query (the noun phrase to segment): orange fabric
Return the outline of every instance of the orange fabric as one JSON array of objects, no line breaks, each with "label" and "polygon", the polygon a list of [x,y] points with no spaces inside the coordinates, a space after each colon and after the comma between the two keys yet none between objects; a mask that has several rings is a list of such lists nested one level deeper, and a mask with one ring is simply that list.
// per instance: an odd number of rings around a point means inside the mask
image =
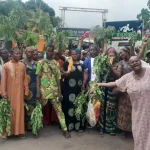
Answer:
[{"label": "orange fabric", "polygon": [[[24,64],[20,62],[16,63],[9,61],[8,63],[4,64],[2,72],[1,89],[1,95],[3,96],[7,96],[13,109],[14,113],[14,114],[11,119],[11,134],[16,135],[24,134],[25,133],[24,124],[24,94],[27,95],[28,95],[29,92],[27,79],[26,76],[26,70]],[[4,134],[5,136],[5,133]]]},{"label": "orange fabric", "polygon": [[60,69],[62,69],[64,63],[61,59],[57,59],[59,60],[55,60],[59,63]]},{"label": "orange fabric", "polygon": [[70,73],[73,65],[73,62],[72,57],[69,57],[68,63],[69,61],[68,70],[67,72]]},{"label": "orange fabric", "polygon": [[38,51],[43,51],[45,43],[44,39],[40,39],[38,43]]},{"label": "orange fabric", "polygon": [[15,48],[17,45],[13,40],[12,43],[12,48]]}]

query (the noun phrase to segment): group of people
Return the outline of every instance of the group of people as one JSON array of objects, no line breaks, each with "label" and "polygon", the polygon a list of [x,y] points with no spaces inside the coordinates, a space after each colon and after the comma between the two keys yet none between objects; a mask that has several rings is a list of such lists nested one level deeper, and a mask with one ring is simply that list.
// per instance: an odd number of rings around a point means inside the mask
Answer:
[{"label": "group of people", "polygon": [[[78,48],[65,51],[64,55],[60,52],[55,50],[54,45],[50,45],[47,49],[45,54],[39,59],[37,51],[28,46],[25,50],[25,57],[21,60],[21,51],[17,48],[12,49],[11,53],[11,58],[9,61],[8,52],[6,49],[0,50],[1,58],[1,84],[0,88],[1,96],[7,100],[8,99],[14,111],[14,114],[11,119],[11,134],[20,136],[20,138],[25,138],[25,129],[32,130],[31,121],[31,115],[36,105],[37,98],[39,99],[43,106],[43,124],[46,126],[59,120],[60,125],[65,137],[70,138],[71,136],[70,131],[84,132],[87,126],[87,123],[78,121],[75,116],[74,102],[81,91],[87,89],[90,81],[95,81],[96,75],[93,70],[94,60],[97,55],[106,55],[114,61],[110,65],[110,69],[107,75],[107,79],[105,83],[102,77],[100,83],[97,83],[100,88],[103,87],[104,93],[103,101],[101,103],[100,116],[97,128],[100,134],[109,133],[113,136],[115,135],[118,128],[124,132],[124,136],[128,136],[128,132],[132,132],[133,134],[135,145],[135,150],[150,150],[150,141],[149,134],[150,136],[149,105],[148,99],[149,101],[150,81],[149,79],[150,73],[149,65],[150,61],[150,52],[148,51],[146,55],[148,61],[146,62],[142,60],[146,48],[147,42],[143,42],[142,46],[136,57],[135,54],[134,47],[129,47],[125,46],[119,49],[119,54],[113,47],[107,48],[107,43],[105,40],[103,51],[100,51],[100,49],[97,45],[93,44],[89,46],[88,52],[81,51],[81,41],[80,39]],[[68,54],[72,57],[73,65],[70,72],[68,72],[69,62]],[[5,141],[7,140],[7,136],[5,129],[1,140]],[[30,110],[24,110],[24,101],[28,106]]]}]

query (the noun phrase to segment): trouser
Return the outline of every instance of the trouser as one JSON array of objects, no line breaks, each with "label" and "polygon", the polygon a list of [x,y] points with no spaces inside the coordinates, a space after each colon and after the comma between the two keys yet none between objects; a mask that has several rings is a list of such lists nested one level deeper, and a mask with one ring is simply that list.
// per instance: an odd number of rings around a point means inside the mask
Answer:
[{"label": "trouser", "polygon": [[44,106],[43,111],[43,124],[46,125],[53,124],[54,122],[58,122],[58,118],[56,113],[54,109],[51,104],[48,103]]},{"label": "trouser", "polygon": [[62,107],[61,102],[57,102],[56,99],[50,99],[49,101],[52,105],[56,113],[61,126],[61,127],[63,131],[67,131],[67,128],[64,114],[62,110]]}]

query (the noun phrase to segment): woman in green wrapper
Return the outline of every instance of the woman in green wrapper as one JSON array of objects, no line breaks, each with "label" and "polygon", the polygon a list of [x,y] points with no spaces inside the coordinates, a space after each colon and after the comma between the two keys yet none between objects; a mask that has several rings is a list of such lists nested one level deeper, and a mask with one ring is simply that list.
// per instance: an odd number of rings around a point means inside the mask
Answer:
[{"label": "woman in green wrapper", "polygon": [[[104,91],[105,95],[104,96],[104,100],[101,105],[100,120],[99,122],[100,130],[99,130],[102,135],[104,132],[109,133],[113,136],[114,136],[116,131],[117,113],[117,99],[115,95],[113,93],[113,88],[105,88]],[[114,81],[120,77],[120,73],[121,69],[116,60],[117,60],[117,54],[114,48],[113,49],[112,47],[107,50],[107,53],[106,53],[110,61],[110,70],[107,76],[107,77],[106,81],[103,80],[103,82],[111,82]]]}]

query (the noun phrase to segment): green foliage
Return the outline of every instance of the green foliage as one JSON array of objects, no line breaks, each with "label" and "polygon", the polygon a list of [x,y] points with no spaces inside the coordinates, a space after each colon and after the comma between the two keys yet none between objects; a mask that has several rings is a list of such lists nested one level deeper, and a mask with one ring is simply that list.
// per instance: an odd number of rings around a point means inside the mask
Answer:
[{"label": "green foliage", "polygon": [[[93,101],[94,99],[97,100],[97,99],[101,102],[103,99],[104,94],[103,91],[97,86],[97,82],[95,82],[91,81],[90,84],[90,95],[91,93],[90,97],[92,97],[92,94],[94,98]],[[92,102],[93,104],[95,103],[93,102]],[[92,101],[92,98],[91,99]],[[97,102],[97,101],[96,100],[96,102]]]},{"label": "green foliage", "polygon": [[6,40],[13,40],[16,36],[16,32],[20,30],[18,29],[20,29],[24,28],[25,24],[27,21],[28,17],[25,9],[22,8],[24,7],[16,7],[16,8],[11,10],[8,16],[0,16],[0,38],[4,38]]},{"label": "green foliage", "polygon": [[148,1],[147,5],[150,10],[150,0],[148,0]]},{"label": "green foliage", "polygon": [[148,22],[150,19],[150,11],[147,9],[145,9],[143,8],[140,13],[140,14],[137,15],[137,19],[142,20],[144,20],[144,23],[145,29],[149,29],[149,25]]},{"label": "green foliage", "polygon": [[3,38],[5,40],[12,40],[14,35],[15,35],[15,33],[16,29],[13,27],[11,21],[10,23],[10,18],[5,16],[0,16],[0,38]]},{"label": "green foliage", "polygon": [[142,36],[139,34],[135,32],[132,32],[130,36],[130,37],[129,41],[130,45],[134,45],[135,43],[136,42],[142,40]]},{"label": "green foliage", "polygon": [[43,124],[42,119],[43,119],[42,106],[39,101],[37,101],[37,105],[35,109],[33,111],[31,116],[31,120],[32,130],[33,134],[38,135],[39,130],[42,128],[43,128]]},{"label": "green foliage", "polygon": [[22,36],[22,39],[24,39],[24,45],[27,46],[36,46],[37,45],[39,40],[39,36],[31,32],[24,32]]},{"label": "green foliage", "polygon": [[83,124],[85,122],[86,114],[87,107],[88,103],[88,98],[89,92],[85,93],[83,90],[76,98],[74,102],[75,108],[75,114],[76,118],[78,121],[82,121]]},{"label": "green foliage", "polygon": [[52,23],[53,27],[60,28],[61,26],[61,21],[62,21],[60,17],[52,17],[50,18]]},{"label": "green foliage", "polygon": [[30,10],[34,10],[34,11],[38,9],[41,9],[42,11],[47,13],[51,16],[55,16],[55,12],[53,8],[49,7],[48,4],[47,5],[44,1],[40,0],[30,0],[25,3],[25,8]]},{"label": "green foliage", "polygon": [[62,32],[57,32],[56,37],[56,50],[63,50],[67,47],[65,46],[68,45],[69,41],[68,37],[72,34],[70,33],[72,32],[66,31]]},{"label": "green foliage", "polygon": [[148,61],[147,60],[146,54],[149,49],[150,51],[150,37],[143,37],[142,39],[142,43],[143,42],[147,41],[148,43],[145,50],[144,55],[144,60]]},{"label": "green foliage", "polygon": [[[68,40],[65,33],[59,33],[57,34],[55,33],[54,28],[54,27],[59,28],[59,27],[61,23],[61,19],[58,17],[54,17],[55,13],[54,10],[41,0],[30,0],[24,4],[21,0],[7,0],[5,1],[0,1],[0,38],[4,39],[6,41],[15,41],[19,44],[25,41],[25,45],[31,46],[35,46],[36,43],[37,45],[37,39],[38,41],[37,35],[43,35],[46,40],[48,44],[52,37],[53,36],[56,34],[56,36],[61,42],[61,45],[57,43],[57,49],[59,49],[59,47],[65,47],[65,44],[68,44]],[[6,12],[2,11],[4,10],[8,10]]]},{"label": "green foliage", "polygon": [[28,13],[23,7],[19,6],[17,7],[16,7],[10,11],[9,15],[7,16],[9,17],[11,22],[12,22],[12,26],[15,26],[13,27],[19,30],[20,29],[24,29],[25,26],[27,21],[28,21],[28,16],[29,18]]},{"label": "green foliage", "polygon": [[0,1],[0,15],[9,16],[7,15],[11,12],[9,11],[13,11],[11,10],[19,6],[23,6],[24,8],[24,3],[20,0],[6,0],[4,1]]},{"label": "green foliage", "polygon": [[97,82],[90,82],[90,86],[88,91],[87,92],[83,91],[77,96],[74,102],[75,108],[75,115],[77,120],[82,122],[83,126],[84,125],[86,118],[86,114],[88,106],[89,98],[91,99],[93,104],[95,104],[97,101],[98,100],[101,102],[103,99],[104,94],[102,90],[97,86]]},{"label": "green foliage", "polygon": [[102,28],[99,26],[97,26],[91,29],[91,33],[95,35],[96,37],[95,38],[95,42],[98,46],[99,44],[99,47],[103,47],[104,45],[104,40],[106,40],[106,39],[110,41],[111,43],[112,38],[115,33],[115,28],[110,26],[106,28]]},{"label": "green foliage", "polygon": [[[53,31],[53,27],[59,27],[61,22],[61,20],[59,17],[55,17],[55,13],[53,9],[49,7],[46,3],[41,0],[30,0],[25,3],[24,3],[20,0],[8,0],[4,1],[0,1],[0,16],[2,16],[2,15],[6,17],[6,16],[8,17],[12,16],[15,20],[12,21],[11,19],[9,22],[10,26],[13,26],[14,29],[16,27],[12,24],[17,21],[21,29],[25,29],[27,23],[29,28],[29,29],[33,30],[39,33],[43,33],[49,36],[52,32]],[[5,26],[7,26],[8,22],[4,22],[6,23]],[[19,19],[17,20],[16,19],[17,17]],[[11,27],[6,27],[6,28],[10,28]]]},{"label": "green foliage", "polygon": [[103,55],[101,55],[97,56],[94,60],[93,69],[96,75],[98,81],[102,80],[101,77],[103,73],[103,77],[104,81],[106,80],[107,76],[108,73],[110,69],[109,65],[108,61],[109,63],[108,57]]},{"label": "green foliage", "polygon": [[1,99],[0,102],[0,136],[2,136],[3,132],[3,131],[6,127],[6,132],[9,136],[11,133],[11,117],[13,114],[13,110],[10,104],[10,101],[6,99]]},{"label": "green foliage", "polygon": [[8,15],[12,9],[13,9],[17,6],[21,6],[25,9],[35,11],[35,10],[40,8],[42,10],[47,13],[51,16],[55,16],[55,12],[53,8],[49,7],[48,4],[47,5],[44,1],[40,0],[30,0],[25,3],[24,3],[20,0],[6,0],[4,1],[0,1],[0,15],[3,15],[8,16]]},{"label": "green foliage", "polygon": [[36,33],[43,35],[45,34],[50,36],[52,34],[53,30],[53,28],[49,14],[42,11],[43,10],[37,9],[36,11],[32,11],[31,13],[31,17],[32,18],[28,19],[27,26],[28,30],[33,32]]},{"label": "green foliage", "polygon": [[26,110],[29,110],[29,108],[27,104],[25,103],[24,102],[24,106]]},{"label": "green foliage", "polygon": [[[50,36],[53,32],[53,28],[51,22],[50,17],[48,13],[45,13],[41,10],[34,11],[32,12],[28,12],[24,9],[21,7],[17,7],[17,8],[12,10],[9,14],[9,16],[0,16],[0,38],[4,38],[6,41],[9,40],[14,40],[18,42],[20,42],[24,41],[26,46],[33,46],[37,45],[39,38],[38,39],[38,34]],[[25,25],[26,27],[26,22],[27,24],[28,30],[23,30],[21,34],[16,34],[16,32],[20,32],[20,29],[24,29]]]}]

